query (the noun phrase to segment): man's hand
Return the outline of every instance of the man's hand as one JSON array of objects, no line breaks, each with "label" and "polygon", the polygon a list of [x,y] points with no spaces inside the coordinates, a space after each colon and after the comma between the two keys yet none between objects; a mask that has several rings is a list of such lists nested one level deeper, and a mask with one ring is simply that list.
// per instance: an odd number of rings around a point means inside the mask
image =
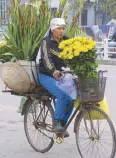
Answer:
[{"label": "man's hand", "polygon": [[57,80],[59,80],[61,76],[61,72],[57,70],[53,73],[53,77]]}]

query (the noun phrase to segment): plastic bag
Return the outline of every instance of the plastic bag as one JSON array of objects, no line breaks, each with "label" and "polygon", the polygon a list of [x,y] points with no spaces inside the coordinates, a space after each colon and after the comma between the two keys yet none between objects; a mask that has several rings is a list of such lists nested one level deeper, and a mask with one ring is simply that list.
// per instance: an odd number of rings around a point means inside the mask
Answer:
[{"label": "plastic bag", "polygon": [[[110,112],[108,106],[108,105],[106,97],[104,97],[104,99],[102,101],[98,102],[99,106],[99,108],[103,111],[110,117]],[[105,119],[103,115],[100,115],[100,113],[95,111],[93,111],[90,113],[91,117],[92,120],[96,120],[99,119],[100,120]],[[75,102],[74,106],[75,106],[76,109],[79,105],[79,100],[78,98]],[[87,113],[86,115],[86,119],[89,120],[89,117]]]},{"label": "plastic bag", "polygon": [[66,73],[68,74],[63,75],[59,81],[57,82],[59,87],[63,90],[74,99],[76,99],[77,93],[74,81],[73,82],[74,76],[73,75]]}]

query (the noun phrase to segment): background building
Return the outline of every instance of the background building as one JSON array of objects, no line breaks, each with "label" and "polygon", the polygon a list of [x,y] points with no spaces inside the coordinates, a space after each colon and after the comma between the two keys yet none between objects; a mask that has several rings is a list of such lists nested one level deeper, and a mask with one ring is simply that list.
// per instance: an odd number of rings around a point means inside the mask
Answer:
[{"label": "background building", "polygon": [[[83,8],[82,13],[80,17],[79,22],[82,25],[86,25],[90,26],[95,25],[99,25],[106,24],[111,20],[110,13],[107,13],[107,16],[100,7],[100,5],[99,5],[101,0],[85,0],[84,6],[84,10]],[[2,22],[2,23],[6,23],[6,17],[7,11],[10,5],[10,0],[0,0],[0,18]],[[77,9],[78,9],[76,5],[75,4],[75,0],[67,0],[72,6],[71,10],[69,11],[69,15],[70,19],[71,19]],[[54,9],[56,9],[56,5],[57,7],[59,3],[59,0],[49,0],[50,4],[50,8],[51,7]],[[22,0],[22,3],[29,2],[29,0]],[[47,0],[43,0],[45,1]]]},{"label": "background building", "polygon": [[3,20],[5,23],[6,15],[6,0],[0,0],[0,20],[3,24]]},{"label": "background building", "polygon": [[[81,15],[79,21],[81,25],[89,25],[87,26],[98,25],[106,24],[111,20],[110,13],[111,12],[104,13],[103,9],[99,6],[101,6],[100,2],[101,4],[101,0],[85,0],[84,7],[84,8],[81,13]],[[70,19],[71,17],[72,16],[73,16],[77,9],[78,9],[75,4],[75,0],[68,0],[71,5],[72,3],[73,7],[71,8],[73,8],[71,12],[70,10]]]}]

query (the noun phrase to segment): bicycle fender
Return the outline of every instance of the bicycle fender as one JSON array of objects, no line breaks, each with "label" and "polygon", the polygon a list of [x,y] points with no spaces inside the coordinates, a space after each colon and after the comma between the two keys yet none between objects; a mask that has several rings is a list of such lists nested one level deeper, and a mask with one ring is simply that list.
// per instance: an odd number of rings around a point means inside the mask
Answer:
[{"label": "bicycle fender", "polygon": [[31,101],[30,97],[29,99],[27,99],[23,106],[21,115],[23,116],[24,115],[26,110],[28,106]]}]

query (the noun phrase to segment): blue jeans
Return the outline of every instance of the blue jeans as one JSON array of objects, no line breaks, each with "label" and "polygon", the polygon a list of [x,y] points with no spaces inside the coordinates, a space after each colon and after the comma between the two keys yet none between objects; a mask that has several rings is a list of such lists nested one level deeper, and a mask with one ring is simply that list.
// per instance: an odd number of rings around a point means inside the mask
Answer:
[{"label": "blue jeans", "polygon": [[52,95],[56,97],[55,113],[54,119],[56,120],[60,120],[67,121],[71,114],[73,110],[73,106],[74,108],[73,102],[72,104],[70,103],[74,101],[73,100],[66,92],[59,88],[59,85],[58,87],[56,79],[53,78],[44,74],[42,74],[38,73],[38,75],[39,81],[43,87],[49,91]]}]

